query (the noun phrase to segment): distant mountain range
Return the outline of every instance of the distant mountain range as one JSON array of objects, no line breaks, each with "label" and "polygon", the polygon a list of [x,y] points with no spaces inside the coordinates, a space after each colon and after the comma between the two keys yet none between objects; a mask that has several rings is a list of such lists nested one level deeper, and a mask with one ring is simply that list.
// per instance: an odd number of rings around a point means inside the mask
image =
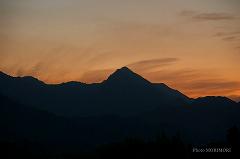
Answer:
[{"label": "distant mountain range", "polygon": [[1,84],[0,82],[1,93],[22,103],[28,105],[64,116],[87,116],[109,114],[124,115],[139,114],[159,107],[164,103],[172,103],[178,101],[187,101],[189,98],[176,90],[170,88],[164,84],[153,84],[133,72],[124,66],[123,68],[118,70],[110,76],[107,80],[97,84],[85,84],[78,82],[71,82],[54,85],[48,85],[32,77],[12,77],[1,73],[0,78]]},{"label": "distant mountain range", "polygon": [[132,71],[125,66],[115,72],[106,80],[101,83],[91,84],[86,84],[78,82],[71,82],[59,84],[47,84],[32,77],[12,77],[1,72],[0,75],[0,83],[1,123],[0,127],[1,131],[0,138],[22,138],[42,142],[63,142],[78,143],[84,145],[117,141],[129,137],[134,137],[151,138],[163,132],[169,135],[180,133],[186,141],[197,143],[205,143],[211,141],[218,141],[225,140],[225,136],[227,129],[233,126],[240,126],[240,104],[233,101],[225,97],[215,97],[211,96],[194,99],[189,98],[180,92],[169,87],[162,83],[152,83]]}]

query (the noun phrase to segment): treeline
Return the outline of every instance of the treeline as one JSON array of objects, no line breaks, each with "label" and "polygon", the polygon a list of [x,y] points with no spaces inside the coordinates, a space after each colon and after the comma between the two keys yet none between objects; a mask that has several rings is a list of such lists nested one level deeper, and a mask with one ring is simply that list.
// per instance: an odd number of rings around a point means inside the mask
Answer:
[{"label": "treeline", "polygon": [[[170,157],[185,158],[194,158],[199,157],[205,155],[217,155],[222,157],[225,156],[229,158],[240,154],[240,135],[239,131],[237,127],[231,127],[226,134],[226,142],[213,143],[209,143],[204,145],[193,145],[184,143],[179,135],[172,137],[168,137],[163,133],[153,141],[147,141],[137,138],[128,138],[121,142],[98,145],[93,149],[83,151],[77,147],[68,147],[67,149],[63,149],[52,145],[48,145],[48,146],[28,141],[14,142],[8,142],[0,141],[1,158],[12,159],[16,158],[35,159],[97,159],[124,159],[128,158],[135,159],[150,159]],[[193,149],[204,150],[209,149],[209,148],[213,149],[222,150],[226,149],[232,152],[217,152],[219,153],[209,152],[202,153],[198,152],[193,152]]]}]

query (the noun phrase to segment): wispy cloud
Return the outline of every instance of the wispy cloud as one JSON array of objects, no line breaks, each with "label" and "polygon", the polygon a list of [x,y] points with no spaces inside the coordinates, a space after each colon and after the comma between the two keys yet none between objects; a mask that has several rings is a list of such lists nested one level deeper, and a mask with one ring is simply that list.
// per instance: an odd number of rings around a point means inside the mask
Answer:
[{"label": "wispy cloud", "polygon": [[163,58],[159,59],[155,59],[139,61],[129,64],[127,66],[136,71],[145,71],[143,72],[153,71],[165,66],[173,64],[179,61],[179,59],[177,58]]},{"label": "wispy cloud", "polygon": [[224,12],[219,13],[215,12],[211,12],[203,13],[189,10],[185,10],[179,13],[181,14],[178,15],[188,17],[192,19],[192,20],[199,21],[217,21],[222,20],[220,21],[225,20],[234,20],[238,18],[234,15],[227,13],[222,13]]},{"label": "wispy cloud", "polygon": [[105,80],[105,78],[106,80],[108,76],[116,70],[114,69],[105,69],[103,70],[93,70],[85,72],[80,79],[81,82],[90,83],[99,83]]},{"label": "wispy cloud", "polygon": [[226,37],[222,38],[222,40],[229,41],[233,41],[240,40],[238,36],[228,36],[230,37]]},{"label": "wispy cloud", "polygon": [[237,97],[240,96],[239,92],[236,91],[240,89],[240,82],[238,81],[221,78],[219,74],[212,72],[208,70],[207,73],[203,70],[196,70],[188,68],[182,69],[176,69],[172,70],[167,68],[159,71],[149,72],[141,72],[140,74],[150,81],[158,83],[165,83],[169,85],[171,87],[177,89],[185,94],[189,95],[191,97],[195,97],[211,95],[229,96],[233,96]]},{"label": "wispy cloud", "polygon": [[197,80],[188,87],[190,87],[196,90],[201,91],[207,90],[211,90],[215,92],[230,91],[237,90],[235,89],[240,87],[240,82],[232,81],[227,81],[223,79],[206,79],[204,80]]},{"label": "wispy cloud", "polygon": [[236,17],[230,14],[226,13],[202,13],[192,16],[193,19],[198,20],[209,20],[213,21],[220,20],[231,20],[236,19]]},{"label": "wispy cloud", "polygon": [[236,42],[240,40],[240,31],[229,31],[231,32],[227,31],[225,32],[218,32],[213,35],[213,37],[216,37],[221,39],[225,41],[232,42]]},{"label": "wispy cloud", "polygon": [[239,35],[240,37],[240,31],[233,31],[229,32],[218,32],[212,36],[216,37],[221,37],[230,36]]}]

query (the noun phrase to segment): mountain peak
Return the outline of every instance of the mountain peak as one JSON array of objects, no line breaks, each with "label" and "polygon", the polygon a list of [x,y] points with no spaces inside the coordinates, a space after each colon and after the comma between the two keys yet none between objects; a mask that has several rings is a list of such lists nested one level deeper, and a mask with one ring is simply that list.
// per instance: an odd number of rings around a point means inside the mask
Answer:
[{"label": "mountain peak", "polygon": [[117,70],[121,71],[119,70],[124,71],[128,71],[133,72],[127,67],[125,66],[123,67]]},{"label": "mountain peak", "polygon": [[111,74],[105,82],[107,83],[122,84],[131,84],[129,83],[134,84],[132,83],[136,84],[145,83],[151,83],[145,79],[131,70],[127,67],[123,67],[119,69],[118,69],[112,74]]},{"label": "mountain peak", "polygon": [[194,100],[196,104],[197,103],[201,103],[201,106],[204,102],[205,105],[210,104],[217,105],[221,105],[218,103],[224,104],[225,102],[225,105],[234,104],[236,104],[236,102],[226,97],[222,96],[207,96],[205,97],[200,97]]},{"label": "mountain peak", "polygon": [[128,75],[126,74],[131,75],[131,74],[134,75],[132,74],[136,75],[136,73],[135,73],[127,67],[125,67],[127,66],[123,67],[119,69],[118,69],[111,75]]}]

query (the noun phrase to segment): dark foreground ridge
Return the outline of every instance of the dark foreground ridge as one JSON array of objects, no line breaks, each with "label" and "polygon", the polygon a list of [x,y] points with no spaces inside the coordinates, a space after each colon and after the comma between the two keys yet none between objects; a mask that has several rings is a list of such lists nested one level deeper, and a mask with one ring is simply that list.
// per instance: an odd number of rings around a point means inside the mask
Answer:
[{"label": "dark foreground ridge", "polygon": [[192,155],[192,148],[197,147],[223,147],[232,148],[232,151],[237,152],[239,145],[240,108],[239,104],[225,97],[204,97],[195,99],[191,99],[180,92],[169,87],[162,83],[152,83],[132,71],[125,66],[115,72],[106,80],[101,83],[95,84],[86,84],[78,82],[71,82],[53,85],[49,85],[32,77],[12,77],[1,72],[0,73],[0,149],[12,158],[19,157],[38,158],[88,158],[124,158],[128,157],[135,158],[150,158],[154,156],[161,157],[163,153],[174,154],[181,154],[185,158],[190,158]]}]

